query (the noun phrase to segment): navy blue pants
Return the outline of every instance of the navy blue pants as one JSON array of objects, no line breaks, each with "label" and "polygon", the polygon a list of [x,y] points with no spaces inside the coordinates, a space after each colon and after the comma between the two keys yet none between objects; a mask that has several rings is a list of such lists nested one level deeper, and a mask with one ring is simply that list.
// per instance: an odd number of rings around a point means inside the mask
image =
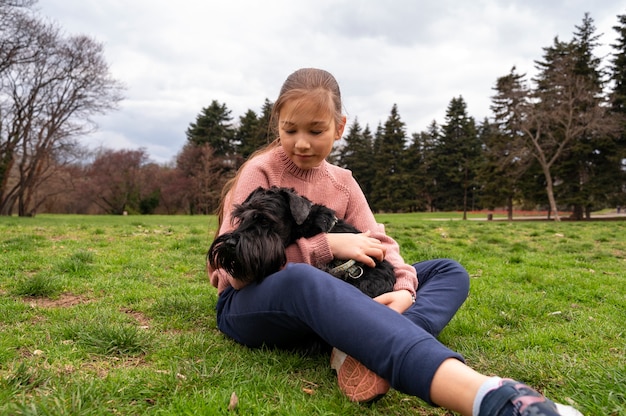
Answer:
[{"label": "navy blue pants", "polygon": [[268,346],[283,348],[294,348],[318,339],[347,353],[390,382],[395,389],[418,397],[430,403],[430,386],[435,372],[444,360],[451,358],[463,360],[461,355],[445,347],[436,338],[466,299],[469,289],[469,277],[465,269],[455,261],[446,258],[421,262],[414,265],[417,271],[419,285],[415,303],[402,315],[376,302],[345,282],[307,264],[289,264],[281,271],[269,276],[261,284],[251,284],[238,291],[228,287],[220,296],[217,305],[217,320],[219,329],[239,343],[252,347]]}]

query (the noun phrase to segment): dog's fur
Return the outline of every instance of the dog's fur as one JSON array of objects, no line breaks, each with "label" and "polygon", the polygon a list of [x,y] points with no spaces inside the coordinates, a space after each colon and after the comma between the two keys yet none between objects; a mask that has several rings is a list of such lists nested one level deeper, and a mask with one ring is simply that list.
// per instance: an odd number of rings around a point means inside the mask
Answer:
[{"label": "dog's fur", "polygon": [[[322,233],[361,233],[357,229],[343,220],[337,219],[333,210],[323,205],[313,203],[307,198],[297,194],[294,189],[273,186],[268,189],[260,187],[253,191],[242,204],[235,206],[232,217],[237,226],[232,232],[221,235],[214,240],[207,254],[207,258],[212,268],[223,268],[234,278],[244,282],[260,282],[267,276],[280,270],[286,263],[285,248],[300,238],[307,238]],[[376,267],[372,268],[359,263],[347,268],[352,263],[342,266],[335,261],[328,265],[315,265],[355,286],[371,298],[393,290],[395,275],[393,266],[386,259],[381,262],[376,260]]]}]

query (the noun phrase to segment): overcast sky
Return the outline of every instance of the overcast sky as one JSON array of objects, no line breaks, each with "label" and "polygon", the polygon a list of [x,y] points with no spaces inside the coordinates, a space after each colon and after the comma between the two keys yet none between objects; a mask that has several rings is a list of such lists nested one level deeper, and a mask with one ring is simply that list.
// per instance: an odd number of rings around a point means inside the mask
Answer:
[{"label": "overcast sky", "polygon": [[433,120],[443,124],[446,108],[453,97],[463,96],[470,114],[478,121],[490,116],[489,105],[495,80],[516,66],[519,73],[534,74],[534,61],[542,58],[544,47],[552,46],[555,37],[568,42],[587,11],[594,20],[603,48],[596,51],[599,56],[609,53],[618,33],[611,28],[618,24],[618,15],[626,14],[624,0],[435,0],[179,0],[39,0],[38,8],[41,15],[54,21],[68,34],[86,34],[103,43],[112,76],[127,86],[126,97],[117,111],[96,119],[101,129],[84,140],[92,147],[102,146],[115,149],[146,149],[152,160],[161,163],[172,161],[186,141],[185,131],[205,106],[216,100],[228,107],[235,122],[249,109],[259,112],[265,98],[274,101],[285,77],[300,67],[318,67],[331,71],[340,83],[349,124],[356,118],[373,130],[386,120],[395,102],[409,134],[424,131]]}]

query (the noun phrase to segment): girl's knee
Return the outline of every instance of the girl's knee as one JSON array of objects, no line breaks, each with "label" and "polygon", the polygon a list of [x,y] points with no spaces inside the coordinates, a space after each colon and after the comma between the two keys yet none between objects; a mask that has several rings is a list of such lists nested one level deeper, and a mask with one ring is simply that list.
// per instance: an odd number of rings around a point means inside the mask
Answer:
[{"label": "girl's knee", "polygon": [[458,285],[466,287],[469,291],[469,287],[470,279],[469,274],[465,268],[460,263],[455,260],[449,259],[445,259],[447,263],[447,267],[445,268],[450,277],[454,278]]},{"label": "girl's knee", "polygon": [[280,281],[281,290],[285,291],[287,293],[288,290],[298,291],[302,290],[307,291],[315,290],[315,287],[323,287],[327,278],[332,276],[308,264],[302,263],[288,263],[284,269],[272,276],[268,276],[268,280],[274,278]]},{"label": "girl's knee", "polygon": [[436,282],[447,287],[454,288],[461,291],[469,292],[470,280],[467,270],[458,262],[452,259],[442,258],[443,259],[428,260],[414,265],[416,269],[420,286]]}]

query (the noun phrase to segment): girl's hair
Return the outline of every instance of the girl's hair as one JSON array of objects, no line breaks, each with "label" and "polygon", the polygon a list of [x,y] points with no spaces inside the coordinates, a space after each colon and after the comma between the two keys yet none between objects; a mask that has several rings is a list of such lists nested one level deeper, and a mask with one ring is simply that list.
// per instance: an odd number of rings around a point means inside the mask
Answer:
[{"label": "girl's hair", "polygon": [[[334,76],[325,70],[313,68],[302,68],[289,75],[282,86],[279,95],[272,108],[270,119],[270,133],[277,137],[267,145],[251,154],[248,160],[272,150],[280,145],[278,121],[281,110],[287,102],[304,98],[311,98],[317,102],[320,110],[332,112],[336,126],[342,125],[343,121],[341,95],[339,86]],[[225,200],[230,190],[235,187],[245,163],[244,163],[233,178],[227,181],[222,190],[220,203],[217,210],[218,224],[215,235],[217,237],[223,220]]]}]

